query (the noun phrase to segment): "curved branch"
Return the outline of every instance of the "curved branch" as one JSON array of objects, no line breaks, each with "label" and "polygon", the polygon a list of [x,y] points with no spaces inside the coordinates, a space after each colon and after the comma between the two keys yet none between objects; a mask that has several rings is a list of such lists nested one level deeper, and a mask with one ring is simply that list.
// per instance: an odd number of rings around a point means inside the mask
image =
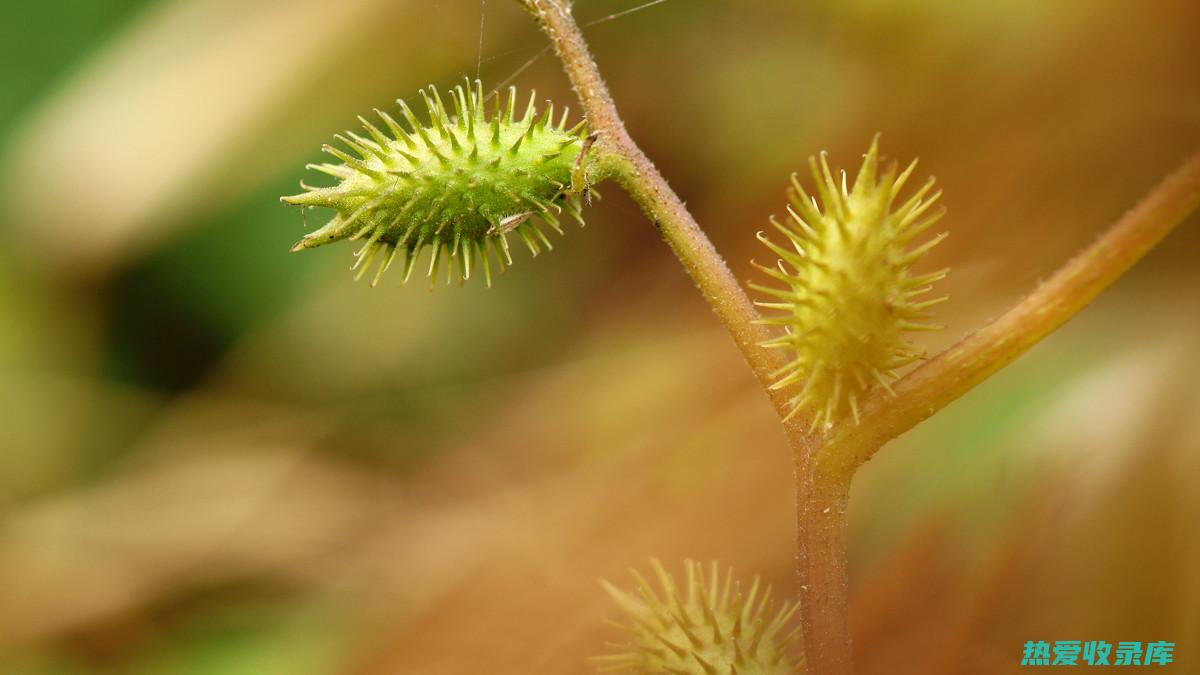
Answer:
[{"label": "curved branch", "polygon": [[886,443],[926,419],[1011,362],[1079,312],[1159,242],[1200,205],[1200,151],[1165,179],[1096,241],[1065,264],[1057,272],[1006,313],[909,373],[893,385],[895,396],[879,391],[865,403],[861,425],[844,425],[827,438],[820,461],[847,476]]},{"label": "curved branch", "polygon": [[792,416],[784,390],[771,389],[774,374],[785,364],[783,356],[760,345],[771,337],[767,327],[760,324],[757,310],[681,200],[628,133],[568,6],[554,0],[518,0],[537,20],[550,39],[584,107],[593,131],[599,134],[596,147],[604,164],[600,173],[614,178],[633,198],[653,222],[733,338],[782,420],[794,455],[797,493],[797,566],[804,654],[810,668],[825,675],[850,675],[852,668],[847,616],[848,580],[845,550],[846,505],[850,484],[837,477],[816,474],[815,460],[821,440],[808,432],[808,421],[800,415]]},{"label": "curved branch", "polygon": [[[605,171],[630,194],[656,226],[734,340],[781,417],[786,417],[790,410],[783,392],[770,389],[772,374],[785,364],[781,355],[759,345],[771,337],[769,329],[756,323],[760,316],[752,302],[679,197],[630,136],[571,12],[569,5],[556,0],[516,0],[534,16],[554,47],[581,102],[593,131],[598,134],[596,149],[605,159]],[[812,447],[805,420],[793,419],[785,424],[792,446]]]}]

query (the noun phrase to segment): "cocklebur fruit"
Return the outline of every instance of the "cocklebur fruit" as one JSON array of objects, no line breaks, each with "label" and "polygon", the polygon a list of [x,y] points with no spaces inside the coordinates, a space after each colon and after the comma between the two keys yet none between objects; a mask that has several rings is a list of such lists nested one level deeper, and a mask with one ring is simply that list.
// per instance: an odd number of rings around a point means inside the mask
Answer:
[{"label": "cocklebur fruit", "polygon": [[732,569],[726,572],[723,580],[715,561],[706,575],[701,565],[691,560],[685,561],[686,585],[682,590],[657,560],[651,560],[662,591],[656,591],[638,572],[632,572],[637,585],[636,592],[623,591],[604,581],[603,587],[625,613],[629,623],[623,626],[632,635],[629,644],[613,645],[616,653],[594,658],[602,673],[698,675],[795,675],[803,671],[794,662],[790,653],[799,633],[798,627],[785,632],[797,609],[797,605],[785,603],[776,610],[773,606],[770,587],[763,589],[757,576],[745,592],[732,577]]},{"label": "cocklebur fruit", "polygon": [[492,257],[501,270],[512,263],[508,235],[519,237],[534,255],[552,247],[542,228],[546,226],[562,233],[559,217],[564,211],[582,224],[581,196],[588,189],[584,123],[567,129],[568,110],[555,122],[552,103],[539,115],[532,94],[522,116],[517,115],[517,91],[511,87],[502,109],[499,95],[491,116],[486,113],[481,83],[471,85],[457,87],[448,95],[453,109],[448,109],[434,87],[421,92],[430,117],[428,124],[421,122],[403,100],[398,102],[408,128],[378,109],[379,125],[360,117],[364,134],[348,131],[336,137],[346,149],[324,146],[324,150],[339,162],[312,165],[308,167],[338,179],[337,185],[313,188],[302,183],[305,193],[281,198],[285,203],[331,209],[336,213],[326,225],[302,238],[292,250],[296,251],[344,240],[364,240],[354,267],[359,278],[378,260],[373,286],[401,251],[405,253],[404,278],[407,282],[423,250],[431,248],[427,271],[432,281],[444,262],[447,279],[467,280],[480,266],[490,287]]},{"label": "cocklebur fruit", "polygon": [[790,390],[791,416],[803,412],[811,415],[813,428],[826,428],[850,414],[857,422],[861,397],[877,387],[890,391],[890,381],[897,377],[897,370],[923,357],[923,352],[906,337],[911,332],[941,328],[929,323],[929,308],[948,298],[921,299],[936,282],[947,276],[948,268],[928,274],[913,274],[912,267],[947,235],[943,233],[914,246],[914,241],[939,221],[945,209],[931,209],[939,197],[932,178],[907,199],[900,202],[899,194],[915,169],[916,160],[898,175],[895,163],[880,175],[877,136],[850,188],[844,170],[836,181],[823,152],[819,160],[810,157],[810,169],[818,187],[816,198],[807,195],[796,175],[792,176],[786,220],[771,219],[773,227],[787,239],[782,247],[760,232],[758,238],[780,258],[775,266],[758,266],[778,284],[750,286],[771,299],[755,304],[779,312],[761,322],[782,327],[785,333],[763,345],[788,351],[790,358],[786,366],[776,373],[772,388]]}]

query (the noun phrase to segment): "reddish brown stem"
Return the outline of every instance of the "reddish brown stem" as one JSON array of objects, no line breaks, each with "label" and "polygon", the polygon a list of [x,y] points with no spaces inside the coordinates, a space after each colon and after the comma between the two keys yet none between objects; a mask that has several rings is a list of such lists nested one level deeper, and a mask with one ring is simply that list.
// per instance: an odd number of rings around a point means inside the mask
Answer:
[{"label": "reddish brown stem", "polygon": [[1200,152],[1186,161],[1182,167],[1162,180],[1141,202],[1010,310],[894,383],[895,397],[879,390],[864,405],[861,425],[842,425],[826,440],[821,462],[830,471],[848,476],[886,443],[938,411],[1011,362],[1069,320],[1138,261],[1200,205]]},{"label": "reddish brown stem", "polygon": [[[878,391],[864,404],[862,424],[840,424],[822,439],[809,433],[801,415],[783,423],[795,457],[797,494],[798,558],[804,650],[810,674],[849,675],[853,671],[847,618],[846,513],[850,483],[856,469],[889,440],[903,433],[1006,365],[1073,316],[1150,249],[1200,203],[1200,158],[1199,154],[1161,184],[1143,202],[1012,310],[894,384],[895,398]],[[732,337],[782,418],[789,413],[786,391],[770,389],[773,374],[782,364],[781,356],[760,346],[769,336],[755,308],[691,214],[628,133],[567,4],[561,0],[518,0],[536,19],[550,39],[584,107],[593,131],[598,134],[596,147],[606,172],[628,192],[657,227]]]},{"label": "reddish brown stem", "polygon": [[[771,374],[784,364],[781,355],[759,345],[771,337],[767,327],[755,323],[760,317],[755,307],[682,201],[629,134],[567,3],[556,0],[518,0],[536,19],[551,41],[584,108],[590,127],[597,136],[595,151],[603,156],[603,173],[609,175],[629,193],[656,226],[727,330],[764,388],[771,384]],[[782,417],[789,412],[783,392],[768,391]],[[789,434],[796,438],[805,436],[806,428],[797,422],[789,425]]]},{"label": "reddish brown stem", "polygon": [[817,446],[796,448],[797,506],[797,563],[802,631],[802,644],[807,665],[807,672],[813,675],[851,675],[853,668],[848,618],[849,586],[846,539],[848,526],[847,511],[850,483],[819,473],[812,463]]},{"label": "reddish brown stem", "polygon": [[[760,346],[771,336],[767,328],[756,323],[759,313],[681,200],[628,133],[568,6],[554,0],[517,0],[533,14],[553,44],[582,103],[593,131],[599,134],[597,148],[605,157],[607,172],[631,195],[659,230],[737,344],[782,419],[790,412],[785,391],[770,389],[772,374],[784,363],[779,353]],[[798,497],[798,569],[804,649],[811,672],[827,675],[849,675],[852,666],[847,624],[847,583],[845,545],[845,510],[849,484],[835,477],[828,481],[813,472],[817,439],[808,432],[807,420],[798,415],[783,423],[795,456]]]}]

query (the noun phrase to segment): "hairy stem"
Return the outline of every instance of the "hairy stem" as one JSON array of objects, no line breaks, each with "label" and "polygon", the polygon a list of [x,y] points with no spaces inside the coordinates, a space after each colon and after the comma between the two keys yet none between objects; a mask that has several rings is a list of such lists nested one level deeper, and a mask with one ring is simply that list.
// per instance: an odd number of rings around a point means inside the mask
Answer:
[{"label": "hairy stem", "polygon": [[[772,373],[784,364],[779,355],[758,345],[770,337],[767,327],[753,323],[760,318],[755,307],[683,203],[628,133],[567,4],[558,0],[517,0],[534,16],[551,41],[585,110],[591,128],[598,136],[596,150],[605,156],[606,172],[629,193],[659,230],[730,334],[763,387],[769,386]],[[770,392],[777,409],[786,416],[786,400],[781,392]],[[796,424],[796,433],[803,434],[802,425]]]},{"label": "hairy stem", "polygon": [[849,479],[841,481],[820,472],[813,464],[813,453],[802,451],[794,453],[797,497],[797,564],[803,649],[809,675],[851,675],[853,670],[848,618],[849,590],[846,535],[848,527],[847,509],[850,485]]},{"label": "hairy stem", "polygon": [[[774,374],[784,363],[783,356],[759,345],[771,337],[767,327],[755,323],[761,316],[687,208],[629,134],[567,5],[555,0],[518,0],[535,18],[552,43],[581,102],[593,131],[599,135],[596,149],[605,156],[606,171],[627,191],[653,222],[732,337],[782,419],[791,411],[784,391],[770,389]],[[797,491],[798,563],[804,655],[811,672],[826,675],[849,675],[851,658],[847,624],[846,522],[845,509],[850,485],[836,476],[824,477],[813,472],[820,441],[808,432],[808,421],[798,414],[783,423],[795,458]]]},{"label": "hairy stem", "polygon": [[1138,261],[1200,205],[1200,151],[1160,183],[1095,242],[1071,259],[1025,298],[1007,312],[916,369],[894,384],[895,397],[878,390],[864,405],[861,425],[842,425],[827,439],[821,453],[822,470],[848,476],[886,443],[938,411],[1011,362],[1069,320]]},{"label": "hairy stem", "polygon": [[[796,460],[798,559],[804,655],[810,672],[825,675],[850,675],[852,666],[847,614],[846,513],[850,483],[856,469],[888,441],[910,429],[1012,361],[1076,314],[1164,237],[1200,204],[1200,153],[1164,181],[1089,248],[1084,250],[1010,311],[893,384],[895,396],[877,390],[862,406],[862,424],[840,424],[823,438],[807,433],[807,420],[798,418],[783,422]],[[608,174],[626,190],[652,220],[735,341],[782,418],[790,412],[785,392],[771,389],[772,375],[782,364],[782,357],[759,345],[770,337],[754,306],[678,196],[629,135],[567,4],[562,0],[516,0],[533,15],[554,46],[598,136],[596,148]]]}]

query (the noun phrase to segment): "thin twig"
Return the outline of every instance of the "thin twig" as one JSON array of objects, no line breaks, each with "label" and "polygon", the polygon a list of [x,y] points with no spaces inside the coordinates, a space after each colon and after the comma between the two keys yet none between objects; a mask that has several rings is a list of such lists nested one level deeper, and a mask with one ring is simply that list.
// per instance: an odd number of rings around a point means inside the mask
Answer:
[{"label": "thin twig", "polygon": [[795,459],[798,532],[798,576],[804,657],[811,672],[827,675],[850,675],[852,671],[847,611],[848,581],[845,544],[849,482],[815,473],[815,453],[820,441],[808,432],[808,422],[801,414],[791,417],[786,392],[770,389],[774,374],[784,364],[781,355],[760,345],[771,336],[765,326],[756,323],[760,315],[689,211],[628,133],[569,8],[554,0],[517,0],[533,14],[553,44],[582,103],[593,131],[600,134],[595,147],[604,159],[605,170],[631,195],[658,229],[733,338],[782,419]]},{"label": "thin twig", "polygon": [[516,0],[535,16],[560,58],[598,138],[596,146],[605,173],[628,191],[661,233],[735,341],[782,418],[794,454],[797,495],[798,561],[804,653],[810,672],[826,675],[850,675],[853,671],[847,618],[846,511],[854,471],[885,443],[934,413],[1016,358],[1075,314],[1157,243],[1200,203],[1200,154],[1194,157],[1097,241],[1006,314],[892,385],[896,397],[877,391],[863,406],[862,424],[840,424],[824,437],[809,435],[805,419],[789,420],[786,392],[769,389],[783,358],[760,346],[769,336],[754,306],[677,195],[629,135],[569,8],[563,0]]},{"label": "thin twig", "polygon": [[1138,205],[1123,216],[1096,241],[1073,258],[1009,311],[892,384],[895,396],[877,391],[864,405],[861,425],[844,424],[827,439],[821,458],[834,471],[849,475],[886,443],[935,413],[1011,362],[1073,317],[1138,261],[1200,205],[1200,151],[1176,171],[1162,180]]},{"label": "thin twig", "polygon": [[[600,134],[596,150],[605,154],[613,178],[627,190],[659,230],[731,335],[760,382],[767,388],[772,381],[772,374],[784,365],[781,355],[759,345],[771,337],[767,327],[755,323],[760,317],[755,307],[681,200],[630,136],[568,7],[557,0],[516,0],[536,17],[561,60],[584,108],[592,130]],[[810,439],[802,419],[788,425],[790,438],[807,446]],[[783,392],[768,391],[781,417],[790,412]]]}]

